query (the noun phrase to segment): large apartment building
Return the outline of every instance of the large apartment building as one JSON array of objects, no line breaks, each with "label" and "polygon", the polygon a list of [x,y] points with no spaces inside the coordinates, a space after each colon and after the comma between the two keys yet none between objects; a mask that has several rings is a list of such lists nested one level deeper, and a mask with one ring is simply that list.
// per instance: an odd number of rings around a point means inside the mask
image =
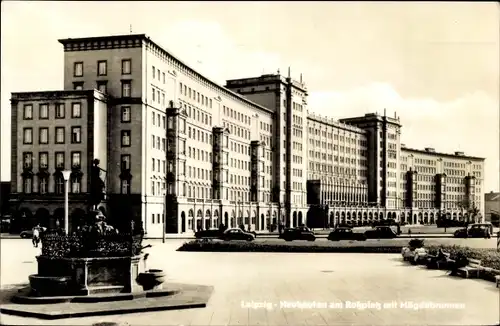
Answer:
[{"label": "large apartment building", "polygon": [[253,230],[264,230],[270,224],[323,226],[344,221],[360,223],[382,218],[393,218],[410,222],[433,222],[439,213],[445,212],[456,218],[465,218],[466,207],[481,206],[484,159],[466,156],[462,153],[441,154],[428,149],[422,151],[405,148],[400,141],[402,125],[397,117],[373,114],[338,121],[308,113],[307,89],[301,78],[297,81],[280,73],[227,81],[225,87],[216,84],[179,60],[143,34],[59,40],[64,47],[64,89],[60,92],[12,93],[12,205],[25,217],[51,224],[61,219],[62,202],[60,173],[61,169],[72,169],[70,184],[70,222],[82,215],[89,181],[90,163],[99,158],[106,186],[106,198],[101,208],[115,224],[125,223],[129,218],[141,219],[149,236],[161,236],[164,224],[168,233],[181,233],[225,224],[229,226],[245,225]]}]

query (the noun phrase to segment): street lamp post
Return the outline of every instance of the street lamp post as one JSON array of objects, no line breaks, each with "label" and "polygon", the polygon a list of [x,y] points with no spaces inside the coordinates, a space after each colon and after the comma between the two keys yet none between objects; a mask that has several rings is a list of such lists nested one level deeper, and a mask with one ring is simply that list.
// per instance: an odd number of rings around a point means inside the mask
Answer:
[{"label": "street lamp post", "polygon": [[166,191],[163,192],[163,197],[164,201],[163,206],[162,232],[162,243],[165,243],[166,233],[166,220],[167,216],[166,207],[166,201],[167,197],[166,195]]},{"label": "street lamp post", "polygon": [[69,208],[69,196],[68,181],[70,177],[71,171],[67,170],[62,171],[62,173],[64,181],[65,187],[64,185],[65,190],[64,205],[64,227],[65,235],[69,235],[69,216],[68,212]]}]

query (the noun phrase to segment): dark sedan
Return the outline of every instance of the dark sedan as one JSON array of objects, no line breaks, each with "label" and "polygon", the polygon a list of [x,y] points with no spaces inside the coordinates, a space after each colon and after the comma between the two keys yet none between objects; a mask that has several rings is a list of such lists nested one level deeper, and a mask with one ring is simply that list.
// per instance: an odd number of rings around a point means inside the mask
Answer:
[{"label": "dark sedan", "polygon": [[283,233],[279,236],[286,241],[300,240],[315,241],[316,237],[313,231],[312,232],[309,228],[302,226],[301,227],[291,228],[285,229]]},{"label": "dark sedan", "polygon": [[240,228],[232,228],[223,232],[223,233],[220,237],[220,239],[225,241],[236,240],[240,240],[253,241],[256,237],[251,233],[244,231]]},{"label": "dark sedan", "polygon": [[195,238],[198,239],[207,239],[211,238],[212,239],[220,238],[221,234],[223,233],[220,229],[214,228],[210,229],[202,230],[195,232]]},{"label": "dark sedan", "polygon": [[352,228],[341,227],[337,228],[330,233],[327,238],[328,240],[333,241],[347,240],[364,241],[366,240],[366,237],[364,233],[359,233],[353,232]]},{"label": "dark sedan", "polygon": [[31,230],[25,230],[20,233],[20,237],[23,238],[32,238],[33,236],[33,231]]},{"label": "dark sedan", "polygon": [[390,227],[386,226],[380,226],[371,230],[367,230],[364,234],[367,239],[390,239],[395,238],[397,237],[397,233]]}]

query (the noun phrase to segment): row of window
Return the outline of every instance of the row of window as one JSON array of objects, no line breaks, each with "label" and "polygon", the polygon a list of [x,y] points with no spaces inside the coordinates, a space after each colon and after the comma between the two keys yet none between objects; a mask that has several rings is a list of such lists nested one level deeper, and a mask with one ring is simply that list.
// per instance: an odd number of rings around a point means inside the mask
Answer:
[{"label": "row of window", "polygon": [[358,144],[358,145],[367,147],[368,144],[367,140],[353,138],[346,136],[340,135],[335,132],[341,132],[341,130],[336,128],[334,132],[327,132],[326,130],[322,130],[318,129],[315,127],[308,127],[308,129],[309,135],[314,136],[320,136],[328,139],[339,140],[340,142],[344,142],[344,141],[348,144]]},{"label": "row of window", "polygon": [[181,82],[179,85],[179,91],[180,95],[182,95],[186,96],[194,101],[196,101],[201,104],[208,108],[212,109],[212,99],[192,89],[186,85]]},{"label": "row of window", "polygon": [[202,110],[190,105],[185,103],[181,103],[186,111],[188,117],[195,120],[200,123],[205,125],[212,126],[212,116]]},{"label": "row of window", "polygon": [[[348,158],[350,157],[338,156],[329,154],[321,153],[316,153],[316,155],[315,159],[317,160],[321,159],[323,160],[327,160],[327,157],[329,162],[338,162],[341,164],[350,164],[354,165],[358,164],[358,165],[367,167],[368,165],[368,161],[364,159]],[[314,160],[310,159],[309,164],[320,164],[320,162],[312,161]]]},{"label": "row of window", "polygon": [[[38,186],[37,193],[44,194],[48,193],[49,187],[49,176],[38,176]],[[28,176],[23,178],[23,191],[26,195],[35,192],[34,185],[34,176]],[[81,193],[81,178],[76,176],[71,176],[69,183],[70,183],[70,188],[67,190],[72,193]],[[54,190],[55,194],[63,194],[64,190],[64,178],[60,175],[53,176],[55,185]]]},{"label": "row of window", "polygon": [[[38,106],[38,119],[49,119],[49,109],[50,107],[48,103],[40,103]],[[57,119],[64,119],[66,115],[66,109],[64,103],[57,103],[54,105],[55,117]],[[23,109],[23,120],[32,120],[34,115],[33,104],[24,104]],[[81,102],[75,102],[71,104],[71,118],[81,118]]]},{"label": "row of window", "polygon": [[[80,144],[82,140],[82,134],[81,136],[82,131],[80,126],[71,127],[71,144]],[[38,135],[38,144],[49,144],[49,127],[40,127]],[[65,127],[55,127],[55,144],[65,144]],[[29,127],[23,129],[23,144],[33,144],[33,128]]]},{"label": "row of window", "polygon": [[188,135],[187,133],[188,138],[196,140],[208,144],[212,144],[212,134],[201,129],[196,129],[198,128],[188,126]]},{"label": "row of window", "polygon": [[[41,194],[49,193],[49,176],[38,176],[38,185],[37,192]],[[35,191],[34,186],[34,176],[23,177],[23,192],[27,194],[33,193]],[[81,193],[81,178],[72,176],[69,182],[70,186],[71,187],[67,190],[72,193]],[[54,189],[54,193],[59,195],[64,193],[64,178],[60,175],[54,175],[54,182],[55,186]],[[120,189],[121,194],[130,194],[130,180],[126,179],[121,180]]]},{"label": "row of window", "polygon": [[223,106],[223,115],[224,115],[239,122],[249,126],[251,125],[251,117],[244,114],[225,106]]},{"label": "row of window", "polygon": [[[131,80],[122,80],[121,83],[122,83],[121,90],[122,97],[131,97]],[[101,93],[106,94],[107,94],[107,87],[108,81],[104,80],[100,80],[96,82],[97,86],[97,88]],[[74,90],[83,90],[84,88],[84,82],[79,81],[77,82],[73,82],[73,86]]]},{"label": "row of window", "polygon": [[248,130],[237,125],[224,121],[223,122],[223,127],[228,128],[231,135],[232,133],[233,137],[239,137],[247,140],[251,140],[251,134],[250,130]]},{"label": "row of window", "polygon": [[161,77],[162,75],[163,84],[167,83],[166,82],[166,76],[165,72],[160,72],[160,70],[159,68],[155,68],[155,66],[152,66],[152,79],[155,80],[161,81]]},{"label": "row of window", "polygon": [[[38,162],[40,169],[44,169],[49,168],[49,152],[39,152]],[[29,169],[33,168],[34,157],[32,152],[23,152],[23,168]],[[54,152],[55,162],[55,168],[64,169],[65,167],[65,152]],[[81,163],[81,152],[77,151],[71,151],[71,167],[80,167]]]},{"label": "row of window", "polygon": [[[108,69],[107,60],[97,60],[97,76],[108,76]],[[131,59],[122,59],[121,66],[121,75],[130,75],[131,73],[132,62]],[[84,64],[83,60],[78,62],[74,62],[73,77],[84,77]]]}]

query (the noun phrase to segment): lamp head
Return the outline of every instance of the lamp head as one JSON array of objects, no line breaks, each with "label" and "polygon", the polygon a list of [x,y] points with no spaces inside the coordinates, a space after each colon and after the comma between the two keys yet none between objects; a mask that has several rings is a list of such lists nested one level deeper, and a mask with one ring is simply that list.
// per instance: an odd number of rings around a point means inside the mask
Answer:
[{"label": "lamp head", "polygon": [[64,170],[63,172],[62,170],[62,174],[65,181],[68,181],[70,177],[71,173],[72,172],[68,170]]}]

